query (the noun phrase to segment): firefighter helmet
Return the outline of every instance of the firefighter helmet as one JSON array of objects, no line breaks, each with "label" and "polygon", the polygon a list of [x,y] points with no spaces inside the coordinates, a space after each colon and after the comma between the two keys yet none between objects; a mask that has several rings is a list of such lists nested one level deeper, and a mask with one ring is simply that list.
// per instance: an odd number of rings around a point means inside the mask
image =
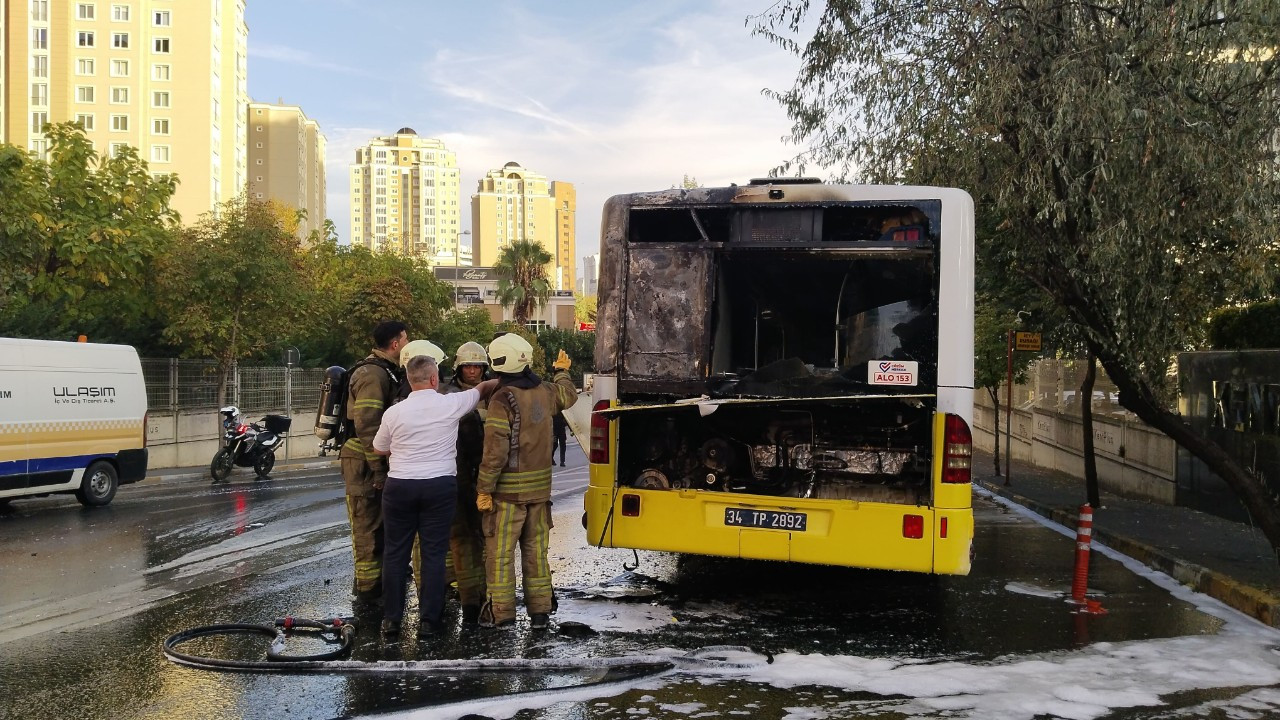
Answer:
[{"label": "firefighter helmet", "polygon": [[499,373],[518,374],[524,371],[532,363],[532,347],[527,340],[515,333],[506,333],[493,340],[489,346],[489,355],[491,359],[491,367]]},{"label": "firefighter helmet", "polygon": [[478,364],[487,366],[489,363],[489,359],[483,346],[475,342],[467,342],[460,346],[457,350],[455,357],[455,367]]},{"label": "firefighter helmet", "polygon": [[422,355],[429,357],[437,366],[445,359],[445,354],[438,346],[431,342],[426,340],[415,340],[408,343],[401,349],[400,356],[400,366],[405,366],[410,359],[417,356]]}]

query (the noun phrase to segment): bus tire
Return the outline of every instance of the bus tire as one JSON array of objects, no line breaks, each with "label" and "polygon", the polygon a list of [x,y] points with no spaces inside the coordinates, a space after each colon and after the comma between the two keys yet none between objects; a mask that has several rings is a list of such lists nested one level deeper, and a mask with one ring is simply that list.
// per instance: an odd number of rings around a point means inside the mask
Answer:
[{"label": "bus tire", "polygon": [[89,507],[104,506],[110,503],[117,491],[119,485],[117,472],[109,462],[99,460],[92,463],[86,468],[80,487],[75,492],[76,499],[84,505]]}]

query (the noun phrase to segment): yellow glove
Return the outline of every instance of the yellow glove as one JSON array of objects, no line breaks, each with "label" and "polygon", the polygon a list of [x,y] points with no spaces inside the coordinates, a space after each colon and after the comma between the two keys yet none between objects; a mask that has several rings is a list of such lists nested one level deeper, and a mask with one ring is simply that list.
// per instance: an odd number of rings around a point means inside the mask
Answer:
[{"label": "yellow glove", "polygon": [[487,493],[477,493],[476,504],[478,510],[485,513],[494,511],[492,495]]},{"label": "yellow glove", "polygon": [[565,351],[561,349],[556,360],[553,364],[553,369],[564,371],[568,371],[571,365],[571,360]]}]

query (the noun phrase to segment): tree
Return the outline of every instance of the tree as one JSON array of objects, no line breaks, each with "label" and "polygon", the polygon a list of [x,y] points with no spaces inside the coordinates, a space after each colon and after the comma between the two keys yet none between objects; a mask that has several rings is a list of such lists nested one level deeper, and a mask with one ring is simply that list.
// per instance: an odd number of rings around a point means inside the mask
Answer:
[{"label": "tree", "polygon": [[96,340],[145,345],[156,336],[155,323],[146,292],[152,259],[172,241],[178,218],[168,205],[177,183],[173,177],[154,178],[132,148],[125,148],[112,156],[98,155],[79,127],[68,122],[47,126],[51,153],[48,162],[12,145],[0,146],[0,254],[0,334],[69,339],[82,332]]},{"label": "tree", "polygon": [[755,26],[758,32],[797,52],[803,64],[792,89],[773,93],[793,119],[793,135],[806,149],[783,169],[814,163],[875,182],[911,181],[969,187],[989,200],[999,231],[992,239],[997,254],[1054,301],[1119,388],[1121,404],[1201,459],[1237,493],[1274,547],[1280,547],[1280,511],[1271,489],[1211,441],[1196,434],[1171,410],[1174,390],[1167,373],[1172,355],[1200,341],[1210,310],[1269,287],[1276,253],[1280,188],[1273,135],[1280,120],[1280,95],[1276,91],[1280,26],[1272,0],[1244,0],[1232,3],[1149,3],[1133,0],[940,1],[911,6],[889,0],[831,0],[819,15],[813,37],[802,43],[793,38],[809,13],[809,0],[784,1]]},{"label": "tree", "polygon": [[1280,300],[1270,300],[1241,307],[1218,308],[1210,318],[1208,334],[1210,344],[1213,349],[1273,349],[1280,348]]},{"label": "tree", "polygon": [[518,241],[500,250],[493,272],[498,279],[497,298],[502,305],[513,309],[516,323],[521,326],[527,325],[535,309],[544,307],[551,294],[551,286],[548,280],[545,267],[554,258],[539,244],[532,241]]},{"label": "tree", "polygon": [[481,305],[472,305],[462,310],[452,310],[445,314],[440,323],[429,331],[425,338],[435,343],[447,353],[451,362],[459,346],[467,342],[476,342],[487,348],[495,333],[495,326],[487,309]]},{"label": "tree", "polygon": [[406,323],[410,338],[429,338],[443,320],[446,310],[452,306],[452,287],[436,278],[424,260],[400,255],[390,251],[372,252],[362,246],[338,245],[334,239],[313,233],[305,255],[306,274],[311,288],[310,304],[314,309],[314,319],[300,335],[306,336],[295,344],[303,351],[304,363],[313,364],[306,358],[347,366],[368,354],[372,345],[371,330],[382,320],[399,320]]},{"label": "tree", "polygon": [[246,359],[284,342],[307,310],[309,297],[300,257],[298,238],[282,228],[270,205],[240,197],[220,205],[217,213],[206,214],[195,226],[185,229],[179,239],[159,261],[156,279],[156,301],[167,319],[163,335],[179,349],[182,357],[216,359],[219,373],[219,404],[225,401],[226,379],[237,361]]},{"label": "tree", "polygon": [[550,367],[558,355],[562,348],[571,359],[570,375],[580,387],[584,372],[594,372],[594,355],[595,333],[562,328],[547,328],[537,334],[538,343],[544,350],[546,367]]},{"label": "tree", "polygon": [[590,295],[580,295],[575,300],[574,308],[575,320],[580,323],[595,323],[597,315],[597,295],[592,294]]},{"label": "tree", "polygon": [[697,178],[693,177],[686,173],[683,176],[679,184],[671,186],[674,188],[683,189],[693,189],[702,187],[702,184],[698,182]]},{"label": "tree", "polygon": [[[995,409],[995,440],[993,456],[995,475],[1001,475],[1001,412],[1000,390],[1006,383],[1008,375],[1008,331],[1016,325],[1017,312],[1000,307],[998,303],[990,297],[979,295],[975,303],[974,349],[975,353],[975,388],[985,388]],[[1027,353],[1014,353],[1013,383],[1022,383],[1026,381],[1026,371],[1033,358]]]}]

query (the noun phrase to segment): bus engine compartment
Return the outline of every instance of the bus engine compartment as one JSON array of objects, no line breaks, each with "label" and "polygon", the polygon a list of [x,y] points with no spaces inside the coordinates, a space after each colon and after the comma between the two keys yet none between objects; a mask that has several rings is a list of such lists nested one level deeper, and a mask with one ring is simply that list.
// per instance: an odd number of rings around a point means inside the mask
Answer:
[{"label": "bus engine compartment", "polygon": [[806,401],[666,405],[619,413],[619,436],[636,440],[619,444],[618,477],[621,485],[641,489],[690,489],[783,497],[833,499],[917,505],[929,503],[934,401],[931,396],[865,396],[853,398],[825,398]]}]

